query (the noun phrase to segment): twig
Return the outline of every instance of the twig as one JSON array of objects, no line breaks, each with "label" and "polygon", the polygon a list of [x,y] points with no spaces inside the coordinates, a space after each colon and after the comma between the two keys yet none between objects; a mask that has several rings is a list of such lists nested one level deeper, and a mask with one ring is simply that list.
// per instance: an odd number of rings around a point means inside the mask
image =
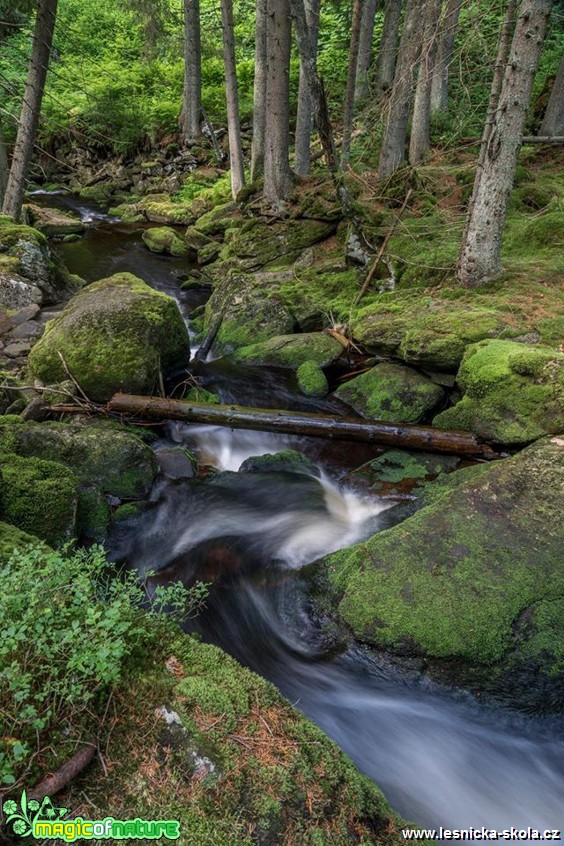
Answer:
[{"label": "twig", "polygon": [[358,304],[367,291],[376,271],[377,267],[383,256],[389,241],[394,233],[397,226],[401,219],[402,215],[414,190],[410,188],[408,191],[401,208],[396,219],[388,231],[362,287],[354,303]]},{"label": "twig", "polygon": [[59,351],[57,351],[63,365],[64,370],[69,378],[73,383],[86,402],[91,405],[93,404],[89,397],[86,394],[76,379],[73,375],[68,366],[62,353]]}]

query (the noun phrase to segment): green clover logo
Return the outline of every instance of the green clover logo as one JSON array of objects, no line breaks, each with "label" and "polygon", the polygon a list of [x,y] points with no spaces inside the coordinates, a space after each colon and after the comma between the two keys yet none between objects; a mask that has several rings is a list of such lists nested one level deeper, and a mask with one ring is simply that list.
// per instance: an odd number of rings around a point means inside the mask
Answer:
[{"label": "green clover logo", "polygon": [[6,823],[12,823],[14,833],[27,838],[32,832],[33,824],[38,818],[59,819],[63,818],[67,812],[67,808],[58,808],[54,806],[49,797],[45,797],[41,803],[34,799],[27,800],[27,796],[25,791],[23,791],[19,804],[13,800],[6,800],[3,804],[3,809],[6,815]]}]

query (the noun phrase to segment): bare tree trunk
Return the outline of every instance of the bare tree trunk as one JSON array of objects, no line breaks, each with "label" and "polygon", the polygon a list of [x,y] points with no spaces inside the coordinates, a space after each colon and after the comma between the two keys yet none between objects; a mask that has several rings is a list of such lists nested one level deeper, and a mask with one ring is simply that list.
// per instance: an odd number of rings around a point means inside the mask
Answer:
[{"label": "bare tree trunk", "polygon": [[8,164],[5,144],[4,141],[1,119],[1,114],[0,117],[0,207],[2,206],[8,181]]},{"label": "bare tree trunk", "polygon": [[315,120],[320,140],[328,167],[332,174],[336,174],[338,169],[333,133],[329,117],[324,87],[316,69],[316,55],[307,24],[304,0],[289,0],[296,31],[296,36],[301,66],[308,85]]},{"label": "bare tree trunk", "polygon": [[448,0],[445,11],[440,34],[438,40],[436,60],[432,78],[431,101],[431,113],[446,111],[448,106],[448,86],[449,68],[455,41],[461,7],[463,0]]},{"label": "bare tree trunk", "polygon": [[31,160],[36,137],[50,56],[57,9],[57,0],[39,0],[36,16],[34,35],[30,60],[15,146],[3,204],[4,213],[13,216],[16,220],[20,217],[25,187],[25,181]]},{"label": "bare tree trunk", "polygon": [[[312,105],[305,69],[300,62],[299,88],[295,136],[295,173],[302,175],[308,174],[310,166],[310,145],[313,120]],[[316,61],[319,29],[320,0],[305,0],[305,11],[307,27],[309,32],[311,45],[314,55],[314,61]]]},{"label": "bare tree trunk", "polygon": [[376,66],[376,90],[381,95],[388,91],[392,86],[394,79],[398,46],[402,0],[385,0],[384,23]]},{"label": "bare tree trunk", "polygon": [[183,96],[183,105],[180,119],[182,136],[185,144],[190,144],[199,138],[201,131],[201,48],[200,23],[200,0],[184,0],[184,56],[185,66]]},{"label": "bare tree trunk", "polygon": [[236,66],[232,0],[222,0],[223,51],[225,68],[228,128],[230,161],[231,187],[233,198],[235,198],[245,183],[243,155],[241,140]]},{"label": "bare tree trunk", "polygon": [[378,11],[379,0],[365,0],[363,6],[356,74],[356,81],[354,98],[356,103],[360,102],[368,96],[369,90],[369,74],[372,58],[372,45],[376,12]]},{"label": "bare tree trunk", "polygon": [[540,134],[546,136],[557,136],[564,135],[564,56],[563,56],[554,82],[545,114],[540,129]]},{"label": "bare tree trunk", "polygon": [[492,278],[500,269],[501,240],[519,152],[534,79],[543,47],[552,0],[522,0],[508,60],[506,65],[498,103],[485,145],[482,168],[470,209],[458,267],[458,280],[463,287],[476,287]]},{"label": "bare tree trunk", "polygon": [[413,112],[409,154],[409,161],[411,165],[416,165],[425,160],[429,152],[430,144],[431,89],[437,49],[437,32],[442,0],[427,0],[425,7],[425,21],[424,35]]},{"label": "bare tree trunk", "polygon": [[251,156],[251,181],[255,181],[263,173],[264,167],[265,134],[266,118],[266,84],[267,44],[266,40],[267,26],[267,0],[256,0],[255,47],[254,101],[253,106],[253,132]]},{"label": "bare tree trunk", "polygon": [[349,51],[349,58],[347,82],[343,114],[343,128],[341,152],[341,170],[347,170],[350,156],[350,146],[352,130],[354,107],[354,98],[360,38],[360,31],[362,19],[362,0],[354,0]]},{"label": "bare tree trunk", "polygon": [[414,71],[416,67],[421,42],[420,23],[420,0],[408,0],[395,75],[388,108],[388,114],[381,147],[378,172],[381,179],[387,179],[403,162],[413,84]]},{"label": "bare tree trunk", "polygon": [[289,75],[291,40],[291,21],[289,0],[267,0],[267,64],[266,109],[265,169],[264,193],[266,198],[276,209],[285,200],[292,186],[292,176],[289,164]]}]

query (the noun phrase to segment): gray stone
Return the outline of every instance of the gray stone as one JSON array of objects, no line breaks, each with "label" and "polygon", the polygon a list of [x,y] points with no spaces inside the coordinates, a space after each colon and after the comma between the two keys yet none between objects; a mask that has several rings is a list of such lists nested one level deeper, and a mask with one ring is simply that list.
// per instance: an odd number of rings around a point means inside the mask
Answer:
[{"label": "gray stone", "polygon": [[40,323],[33,321],[27,321],[15,327],[10,333],[10,337],[14,339],[18,339],[38,338],[44,333],[44,327]]},{"label": "gray stone", "polygon": [[5,355],[12,359],[27,355],[31,349],[32,344],[27,341],[20,341],[9,344],[3,351]]},{"label": "gray stone", "polygon": [[13,315],[11,319],[14,325],[17,326],[28,321],[33,320],[40,314],[40,306],[35,303],[22,308]]}]

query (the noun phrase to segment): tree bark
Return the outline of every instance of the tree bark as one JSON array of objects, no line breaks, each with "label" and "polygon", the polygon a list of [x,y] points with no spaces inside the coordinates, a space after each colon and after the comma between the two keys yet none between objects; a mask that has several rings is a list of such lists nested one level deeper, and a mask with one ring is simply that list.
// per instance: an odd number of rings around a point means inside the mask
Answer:
[{"label": "tree bark", "polygon": [[[468,288],[476,287],[492,278],[501,268],[501,239],[504,227],[508,203],[512,187],[535,75],[543,47],[552,0],[522,0],[496,109],[486,123],[479,164],[458,266],[458,278],[461,285]],[[493,95],[497,82],[494,74]]]},{"label": "tree bark", "polygon": [[5,143],[4,144],[3,130],[1,120],[1,114],[0,116],[0,207],[2,207],[8,180],[8,164]]},{"label": "tree bark", "polygon": [[360,32],[362,20],[362,0],[354,0],[349,51],[349,57],[347,81],[343,113],[343,126],[341,152],[341,171],[347,170],[350,156],[350,147],[354,109],[354,98],[358,60],[358,54],[360,42]]},{"label": "tree bark", "polygon": [[385,5],[383,28],[376,65],[376,90],[380,96],[389,91],[394,81],[399,35],[402,0],[386,0]]},{"label": "tree bark", "polygon": [[4,213],[13,216],[17,221],[20,217],[25,187],[25,182],[35,143],[51,50],[57,10],[57,0],[39,0],[36,16],[32,48],[15,146],[3,204]]},{"label": "tree bark", "polygon": [[180,119],[182,136],[185,144],[194,143],[199,137],[201,133],[201,52],[200,17],[200,0],[184,0],[184,56],[185,66],[183,96],[183,106]]},{"label": "tree bark", "polygon": [[387,179],[404,162],[404,157],[408,120],[413,87],[413,78],[418,58],[421,43],[420,22],[420,2],[416,0],[408,0],[394,79],[388,107],[388,114],[381,147],[378,172],[380,179]]},{"label": "tree bark", "polygon": [[264,173],[265,132],[266,122],[266,89],[267,57],[267,0],[256,0],[255,43],[255,62],[253,116],[253,131],[251,157],[251,181],[254,181]]},{"label": "tree bark", "polygon": [[289,0],[267,0],[267,62],[266,109],[265,166],[264,193],[266,199],[274,208],[278,208],[286,198],[292,186],[292,176],[289,164],[289,78],[291,39],[291,24]]},{"label": "tree bark", "polygon": [[563,55],[552,89],[547,107],[540,129],[540,135],[547,136],[558,136],[564,134],[564,55]]},{"label": "tree bark", "polygon": [[372,45],[376,13],[379,5],[379,0],[365,0],[363,7],[356,74],[356,81],[354,97],[357,104],[367,98],[369,91],[369,73],[372,61]]},{"label": "tree bark", "polygon": [[[300,175],[308,174],[310,167],[310,147],[312,126],[313,122],[312,105],[306,73],[301,61],[300,68],[298,99],[295,138],[295,172]],[[314,61],[316,63],[317,55],[319,28],[320,0],[305,0],[305,11],[307,27],[309,32]]]},{"label": "tree bark", "polygon": [[414,103],[409,152],[409,163],[414,166],[422,162],[427,158],[430,148],[431,89],[437,49],[437,30],[441,10],[442,0],[427,0],[424,13],[425,18],[423,42]]},{"label": "tree bark", "polygon": [[306,14],[303,0],[289,0],[296,31],[296,36],[301,65],[309,90],[315,120],[321,144],[329,170],[332,174],[336,174],[338,169],[333,133],[328,111],[324,87],[316,69],[316,55],[307,25]]},{"label": "tree bark", "polygon": [[448,106],[448,85],[449,71],[457,30],[462,0],[448,0],[442,22],[441,30],[438,37],[436,59],[432,77],[431,100],[431,113],[446,111]]},{"label": "tree bark", "polygon": [[222,14],[223,40],[223,50],[225,69],[228,129],[230,162],[231,188],[234,200],[245,183],[243,154],[241,139],[236,66],[232,0],[222,0],[221,6]]},{"label": "tree bark", "polygon": [[352,418],[289,411],[251,408],[229,405],[213,405],[162,398],[119,394],[115,394],[106,407],[110,413],[135,415],[144,420],[161,420],[174,419],[213,425],[223,425],[228,427],[375,443],[406,448],[461,454],[474,457],[493,458],[500,457],[491,448],[480,443],[474,435],[466,432],[448,431],[415,425],[378,422]]}]

